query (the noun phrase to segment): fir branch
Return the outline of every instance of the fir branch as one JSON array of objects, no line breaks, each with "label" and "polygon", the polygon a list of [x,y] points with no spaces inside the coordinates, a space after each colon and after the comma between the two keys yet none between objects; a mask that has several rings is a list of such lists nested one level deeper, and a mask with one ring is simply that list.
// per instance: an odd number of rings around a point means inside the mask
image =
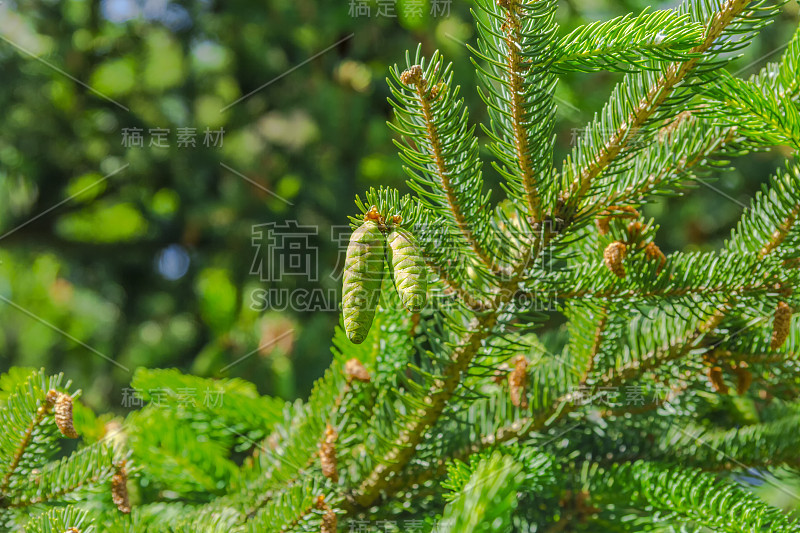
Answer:
[{"label": "fir branch", "polygon": [[393,444],[392,449],[385,458],[387,462],[378,464],[360,485],[355,495],[356,502],[363,507],[367,507],[374,502],[383,488],[387,478],[401,469],[412,457],[418,444],[422,441],[426,430],[438,419],[461,380],[462,374],[480,348],[481,344],[489,335],[497,321],[497,311],[489,313],[483,321],[473,319],[468,328],[471,332],[465,342],[455,350],[451,358],[453,362],[446,370],[444,376],[435,382],[423,401],[424,406],[419,409],[409,426],[399,432],[399,440]]},{"label": "fir branch", "polygon": [[[706,316],[701,323],[683,338],[673,340],[666,349],[657,349],[640,359],[635,359],[617,368],[612,369],[598,378],[598,385],[610,386],[637,376],[646,370],[650,370],[668,362],[680,359],[689,353],[701,347],[705,337],[720,325],[735,305],[737,298],[729,298],[719,304],[719,306],[710,316]],[[788,214],[783,212],[784,219],[767,218],[767,225],[763,224],[758,213],[759,207],[765,205],[764,194],[754,200],[756,218],[744,218],[738,229],[738,234],[745,235],[751,234],[747,227],[749,219],[753,228],[758,230],[757,236],[770,235],[764,241],[762,237],[744,241],[735,235],[728,247],[732,249],[732,244],[739,246],[740,250],[731,250],[741,256],[741,248],[759,249],[757,257],[760,261],[764,260],[779,247],[796,221],[797,204],[792,205]],[[798,179],[800,171],[795,167],[791,171],[779,174],[776,190],[785,193],[784,183]]]},{"label": "fir branch", "polygon": [[777,508],[768,505],[732,482],[720,481],[711,475],[683,467],[672,467],[650,462],[638,462],[594,472],[590,475],[592,499],[594,505],[619,505],[621,497],[627,499],[627,503],[645,513],[659,513],[663,520],[708,528],[717,531],[748,533],[766,528],[773,533],[797,531],[800,524],[795,520],[791,520]]},{"label": "fir branch", "polygon": [[[597,318],[591,317],[587,324],[594,326],[594,331],[591,337],[584,336],[584,330],[580,327],[588,322],[577,318],[570,322],[571,329],[570,334],[569,354],[571,355],[571,360],[575,360],[577,355],[585,352],[587,354],[581,358],[586,361],[585,369],[579,383],[584,384],[595,366],[595,360],[600,352],[608,324],[609,314],[607,307],[600,307],[597,311]],[[584,309],[579,308],[578,313],[587,313]]]},{"label": "fir branch", "polygon": [[[589,191],[594,181],[629,144],[632,137],[632,132],[637,132],[654,115],[656,111],[667,99],[678,85],[695,69],[717,40],[734,21],[737,17],[743,14],[751,0],[726,0],[706,26],[703,42],[689,51],[696,56],[686,62],[672,62],[642,95],[639,102],[635,104],[624,119],[618,123],[615,130],[593,154],[588,162],[580,163],[577,159],[574,164],[580,164],[580,168],[575,174],[569,190],[569,201],[570,209],[574,210]],[[568,166],[574,163],[568,162]]]},{"label": "fir branch", "polygon": [[316,511],[317,507],[318,495],[326,493],[314,479],[307,479],[278,493],[269,503],[247,522],[244,531],[255,533],[287,533],[295,530],[302,525],[308,526],[318,515]]},{"label": "fir branch", "polygon": [[[638,205],[651,195],[677,192],[683,187],[690,186],[707,175],[709,170],[724,168],[730,158],[738,156],[748,151],[764,149],[752,139],[746,139],[741,136],[736,125],[726,126],[706,118],[699,118],[687,110],[680,114],[660,130],[653,140],[654,149],[633,154],[632,161],[624,172],[615,175],[609,185],[606,199],[600,198],[596,202],[598,206],[613,205]],[[768,64],[757,74],[751,78],[751,83],[765,90],[774,91],[779,100],[789,99],[797,105],[800,94],[800,83],[796,74],[800,53],[800,27],[780,61]]]},{"label": "fir branch", "polygon": [[109,480],[114,472],[113,463],[116,451],[110,445],[100,442],[82,449],[54,463],[49,464],[44,467],[29,480],[28,486],[20,488],[16,497],[8,503],[7,507],[14,508],[20,508],[47,502],[59,501],[65,496],[75,492],[83,488],[103,483]]},{"label": "fir branch", "polygon": [[470,291],[454,281],[448,275],[447,270],[438,263],[430,260],[426,256],[426,265],[438,276],[439,280],[444,286],[444,291],[445,295],[451,295],[455,296],[469,308],[473,311],[478,312],[486,309],[487,304],[478,298],[473,297]]},{"label": "fir branch", "polygon": [[673,122],[664,127],[653,144],[653,149],[643,154],[635,154],[628,168],[615,176],[604,195],[596,203],[598,212],[605,205],[639,205],[653,195],[678,193],[682,188],[694,185],[711,170],[719,169],[727,164],[728,158],[741,154],[745,150],[739,141],[740,137],[735,127],[721,127],[687,113],[678,116]]},{"label": "fir branch", "polygon": [[90,517],[89,511],[72,506],[60,508],[53,508],[42,514],[27,521],[25,525],[25,533],[92,533],[96,530]]},{"label": "fir branch", "polygon": [[688,53],[702,41],[704,28],[692,20],[688,14],[681,15],[669,10],[649,11],[648,7],[637,16],[629,14],[606,21],[593,22],[577,28],[567,35],[561,38],[555,48],[558,55],[551,65],[554,69],[564,71],[578,70],[588,72],[600,70],[628,71],[639,68],[652,68],[652,64],[642,60],[647,59],[662,61],[682,61],[691,58]]},{"label": "fir branch", "polygon": [[774,253],[779,252],[782,259],[794,256],[790,251],[788,256],[779,249],[790,248],[797,243],[793,240],[786,242],[793,234],[799,237],[797,229],[798,218],[800,214],[800,166],[795,164],[781,171],[773,178],[769,188],[765,187],[753,199],[751,207],[746,211],[726,245],[727,250],[737,254],[757,252],[759,258],[763,259]]},{"label": "fir branch", "polygon": [[479,462],[466,480],[459,482],[460,487],[444,510],[440,525],[450,531],[505,531],[511,527],[511,517],[517,503],[517,492],[523,481],[522,471],[523,467],[512,457],[504,455],[498,452]]},{"label": "fir branch", "polygon": [[610,369],[601,375],[597,377],[593,393],[597,392],[601,387],[613,387],[637,378],[644,374],[670,362],[681,359],[689,353],[701,347],[703,341],[709,333],[713,332],[715,328],[719,326],[732,306],[733,302],[726,302],[686,336],[675,341],[665,348],[655,350],[649,354],[640,358]]},{"label": "fir branch", "polygon": [[[402,350],[409,349],[408,322],[398,302],[390,301],[379,309],[372,329],[363,343],[355,346],[348,340],[342,328],[337,328],[334,338],[334,361],[321,379],[317,380],[307,403],[286,410],[283,422],[276,425],[272,432],[258,448],[242,473],[244,478],[231,486],[227,495],[219,499],[211,508],[202,511],[196,518],[201,519],[209,513],[235,508],[237,513],[231,519],[232,525],[247,525],[259,516],[257,523],[262,523],[270,513],[269,509],[288,491],[295,490],[309,479],[324,479],[317,465],[320,440],[328,424],[334,425],[343,437],[337,444],[339,457],[348,456],[357,444],[354,439],[343,440],[364,427],[365,421],[374,418],[372,411],[377,397],[384,392],[372,386],[372,382],[383,382],[396,372],[400,361],[406,362],[408,354]],[[352,383],[345,369],[348,361],[354,357],[370,371],[370,383]]]},{"label": "fir branch", "polygon": [[553,97],[556,80],[543,63],[552,53],[552,44],[557,26],[554,21],[555,2],[551,0],[539,2],[524,2],[517,0],[494,2],[483,0],[477,3],[479,8],[486,16],[486,22],[476,15],[480,37],[479,50],[471,49],[474,55],[486,62],[486,66],[478,65],[478,72],[483,81],[482,97],[488,106],[491,119],[490,128],[484,128],[493,140],[491,148],[502,164],[495,166],[506,179],[510,196],[523,202],[530,220],[535,223],[543,221],[543,201],[550,184],[546,180],[552,177],[552,143],[555,107]]},{"label": "fir branch", "polygon": [[498,323],[502,308],[509,303],[522,276],[532,257],[537,256],[541,249],[540,241],[536,241],[532,247],[522,250],[522,255],[516,264],[512,277],[495,292],[489,310],[471,319],[465,330],[465,336],[449,356],[450,363],[445,369],[443,375],[434,381],[414,414],[409,420],[408,426],[398,432],[398,437],[385,457],[385,461],[375,466],[364,479],[351,498],[360,506],[367,507],[375,501],[391,476],[402,470],[414,455],[416,448],[422,441],[426,432],[439,418],[461,382],[462,376]]},{"label": "fir branch", "polygon": [[45,402],[37,409],[33,418],[25,430],[12,457],[0,484],[0,494],[5,494],[8,488],[11,478],[14,474],[31,440],[34,431],[38,425],[42,422],[49,412],[49,408]]},{"label": "fir branch", "polygon": [[426,66],[418,50],[414,63],[407,57],[408,68],[400,74],[396,66],[391,71],[396,84],[389,85],[396,100],[390,100],[394,108],[398,125],[388,124],[403,137],[403,142],[396,144],[402,149],[401,157],[407,164],[406,170],[413,179],[408,184],[428,201],[430,207],[437,206],[447,211],[456,232],[460,233],[467,245],[491,272],[503,271],[490,253],[492,237],[488,223],[488,196],[483,195],[482,188],[481,163],[477,156],[478,147],[473,128],[468,125],[468,113],[458,96],[459,88],[452,88],[451,65],[445,66],[437,52]]},{"label": "fir branch", "polygon": [[49,396],[47,391],[54,391],[61,386],[62,374],[46,378],[43,369],[31,374],[23,381],[17,384],[5,400],[0,411],[0,426],[3,430],[0,434],[0,458],[4,459],[0,465],[0,472],[3,476],[0,482],[0,497],[7,497],[13,479],[26,456],[38,455],[44,461],[53,450],[57,439],[55,423],[50,427],[41,427],[42,423],[52,410],[55,396]]},{"label": "fir branch", "polygon": [[771,87],[776,95],[780,98],[787,96],[795,99],[800,91],[800,79],[797,75],[800,70],[800,27],[799,25],[780,61],[766,65],[761,71],[750,78],[750,82],[758,87]]},{"label": "fir branch", "polygon": [[[680,343],[671,346],[664,352],[657,352],[649,357],[638,360],[614,369],[599,377],[596,382],[595,391],[602,386],[617,386],[667,362],[681,358],[691,351],[699,347],[705,336],[716,328],[724,318],[732,303],[727,301],[719,310],[707,316],[706,320]],[[373,503],[380,489],[390,487],[386,479],[401,469],[413,455],[414,448],[421,442],[421,435],[432,422],[430,418],[424,418],[425,415],[437,418],[441,414],[442,404],[434,404],[434,409],[424,411],[419,419],[420,424],[412,426],[410,431],[401,434],[405,440],[396,446],[394,455],[389,459],[398,462],[387,465],[379,465],[362,484],[359,502],[363,507]],[[538,416],[528,419],[519,420],[491,435],[485,437],[480,444],[464,451],[465,455],[487,447],[519,438],[552,425],[561,420],[576,408],[571,393],[567,393],[556,400],[551,408]],[[479,329],[478,334],[468,336],[479,343],[486,337]],[[482,318],[496,321],[496,314],[490,313]],[[496,306],[504,303],[503,296],[497,295]],[[448,388],[456,386],[457,380],[448,381]],[[461,360],[456,356],[455,361]]]},{"label": "fir branch", "polygon": [[210,419],[218,426],[223,426],[240,434],[246,434],[250,440],[258,440],[266,436],[275,424],[282,420],[284,402],[279,399],[259,395],[255,386],[240,379],[208,379],[184,374],[174,369],[165,369],[155,370],[140,368],[135,372],[130,385],[144,401],[151,401],[161,408],[170,410],[181,415],[186,414],[195,418]]},{"label": "fir branch", "polygon": [[777,95],[772,87],[759,87],[753,83],[737,79],[724,71],[714,75],[715,84],[708,87],[701,92],[703,102],[699,108],[703,115],[712,117],[716,122],[736,127],[739,132],[763,145],[777,145],[784,144],[800,149],[800,112],[788,95]]},{"label": "fir branch", "polygon": [[651,304],[668,306],[677,301],[701,298],[707,302],[721,302],[734,296],[738,298],[753,297],[774,292],[776,284],[800,283],[797,273],[787,271],[781,259],[765,260],[765,255],[758,253],[674,253],[669,256],[665,268],[659,274],[660,263],[646,257],[642,248],[629,254],[634,256],[626,259],[626,277],[621,280],[603,267],[601,258],[573,269],[559,273],[548,283],[539,285],[541,294],[553,294],[560,301],[579,299],[599,299],[616,302],[637,301]]}]

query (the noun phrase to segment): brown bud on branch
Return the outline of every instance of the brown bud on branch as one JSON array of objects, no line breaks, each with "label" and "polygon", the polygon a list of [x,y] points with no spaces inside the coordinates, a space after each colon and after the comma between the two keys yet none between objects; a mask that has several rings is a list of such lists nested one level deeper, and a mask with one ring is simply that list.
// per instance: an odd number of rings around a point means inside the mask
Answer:
[{"label": "brown bud on branch", "polygon": [[353,358],[346,361],[344,369],[348,383],[355,381],[366,382],[364,383],[370,382],[371,378],[369,373],[361,362],[357,358]]},{"label": "brown bud on branch", "polygon": [[112,500],[120,512],[127,514],[131,512],[127,487],[127,472],[124,460],[116,465],[116,471],[111,480],[111,488]]},{"label": "brown bud on branch", "polygon": [[620,242],[613,242],[605,249],[603,255],[606,266],[619,278],[625,278],[626,274],[623,262],[627,249],[625,244]]},{"label": "brown bud on branch", "polygon": [[527,370],[528,362],[524,355],[518,355],[514,361],[514,367],[508,376],[508,380],[512,404],[517,407],[526,408],[528,405],[526,393],[527,375]]},{"label": "brown bud on branch", "polygon": [[319,453],[321,466],[323,475],[328,478],[337,483],[339,479],[337,468],[337,464],[335,444],[338,437],[338,432],[328,423],[325,433],[325,437],[320,445]]},{"label": "brown bud on branch", "polygon": [[780,302],[775,309],[773,321],[773,328],[770,347],[772,350],[776,350],[782,346],[786,340],[790,331],[792,315],[792,309],[784,302]]}]

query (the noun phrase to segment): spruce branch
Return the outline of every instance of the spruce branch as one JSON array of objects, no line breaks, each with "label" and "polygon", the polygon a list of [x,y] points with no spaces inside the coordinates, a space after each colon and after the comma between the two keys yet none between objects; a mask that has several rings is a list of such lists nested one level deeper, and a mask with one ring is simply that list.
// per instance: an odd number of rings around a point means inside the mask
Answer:
[{"label": "spruce branch", "polygon": [[553,50],[552,44],[557,27],[554,21],[556,3],[551,0],[540,2],[503,1],[495,3],[488,0],[480,0],[478,7],[487,20],[476,14],[480,38],[478,50],[471,48],[472,53],[486,64],[476,64],[483,83],[482,98],[487,104],[491,120],[490,126],[483,128],[493,141],[491,148],[501,163],[494,166],[507,181],[507,189],[511,197],[524,203],[527,215],[534,224],[543,220],[544,200],[550,193],[549,189],[552,185],[552,153],[555,106],[553,97],[556,80],[546,63]]},{"label": "spruce branch", "polygon": [[[690,111],[685,111],[661,128],[655,136],[648,150],[633,153],[624,171],[615,175],[613,181],[607,184],[606,197],[597,198],[596,205],[632,204],[637,205],[653,195],[675,193],[705,177],[713,170],[726,167],[730,159],[751,151],[763,150],[764,146],[755,139],[742,137],[736,124],[728,126],[712,117],[702,118]],[[780,60],[767,65],[751,78],[750,83],[765,90],[772,91],[779,100],[790,99],[796,106],[800,97],[800,83],[796,74],[800,60],[800,27]]]},{"label": "spruce branch", "polygon": [[711,117],[718,123],[735,126],[740,133],[764,145],[786,145],[800,148],[800,111],[788,94],[778,95],[772,87],[760,87],[753,83],[738,79],[724,71],[714,75],[715,84],[702,91],[702,103],[699,108],[703,115]]},{"label": "spruce branch", "polygon": [[555,47],[556,55],[551,67],[561,72],[575,70],[588,72],[602,70],[622,71],[627,72],[641,68],[654,68],[653,63],[645,60],[672,61],[684,61],[691,58],[690,51],[702,42],[704,28],[687,14],[679,14],[671,10],[651,11],[647,8],[638,15],[628,14],[611,20],[593,22],[577,28],[567,35],[560,38]]},{"label": "spruce branch", "polygon": [[[603,142],[601,146],[587,155],[590,159],[582,163],[583,153],[576,161],[567,160],[568,171],[567,176],[573,175],[573,180],[569,188],[568,202],[570,211],[576,210],[589,191],[595,180],[630,144],[633,134],[642,128],[646,123],[667,100],[679,84],[695,69],[717,40],[721,37],[736,18],[745,13],[750,0],[726,0],[706,24],[703,42],[691,49],[692,58],[686,61],[670,63],[641,96],[621,121],[612,120],[611,123],[616,125],[614,132]],[[651,81],[647,76],[640,80],[631,78],[630,83],[639,84]],[[621,94],[611,98],[625,98]],[[575,173],[570,167],[576,165]],[[629,91],[627,87],[621,90]]]},{"label": "spruce branch", "polygon": [[794,164],[777,173],[769,187],[765,186],[754,198],[751,206],[741,219],[725,247],[733,253],[758,253],[758,257],[763,259],[774,253],[778,253],[782,260],[795,256],[790,250],[800,236],[797,227],[800,210],[800,165]]},{"label": "spruce branch", "polygon": [[[792,206],[782,212],[779,207],[780,217],[767,217],[765,225],[759,213],[766,202],[765,197],[770,198],[766,192],[755,198],[753,211],[756,215],[743,219],[728,248],[733,248],[732,252],[741,255],[743,249],[757,249],[757,259],[761,262],[778,249],[796,222],[797,203],[792,203],[791,196],[788,203],[778,202],[774,195],[787,194],[785,185],[799,179],[800,169],[793,167],[789,171],[779,174],[770,193],[777,206]],[[737,298],[731,297],[719,303],[717,309],[710,314],[705,314],[700,323],[680,339],[673,339],[666,348],[659,348],[644,356],[607,371],[597,379],[597,386],[613,386],[641,375],[645,371],[651,370],[670,362],[681,359],[690,353],[701,348],[706,337],[716,329],[734,308]],[[750,236],[754,234],[758,237],[744,241],[736,235]],[[753,228],[756,232],[748,228],[748,224]],[[769,206],[770,212],[775,207]]]},{"label": "spruce branch", "polygon": [[454,295],[470,309],[475,312],[479,312],[485,309],[487,304],[479,299],[474,297],[469,290],[449,278],[449,272],[443,266],[436,262],[432,261],[426,257],[426,265],[438,276],[439,280],[444,286],[444,291],[445,295]]},{"label": "spruce branch", "polygon": [[730,158],[739,155],[744,151],[736,127],[721,127],[687,113],[678,117],[658,135],[649,152],[633,155],[629,168],[615,176],[607,191],[597,200],[597,206],[614,205],[639,205],[653,195],[678,193],[682,187],[692,186],[712,170],[724,167]]},{"label": "spruce branch", "polygon": [[503,271],[491,253],[493,237],[488,222],[488,196],[483,196],[482,187],[481,164],[478,158],[478,146],[473,127],[468,126],[468,112],[458,94],[459,88],[452,88],[451,65],[445,66],[437,52],[426,65],[418,50],[414,63],[407,57],[408,68],[400,73],[396,67],[392,71],[395,83],[390,85],[395,100],[390,100],[395,109],[396,125],[389,123],[390,127],[402,135],[403,142],[396,143],[401,149],[401,157],[407,164],[406,170],[412,178],[409,184],[432,209],[438,207],[448,219],[454,232],[460,234],[468,246],[491,272]]},{"label": "spruce branch", "polygon": [[[775,286],[780,284],[789,285],[800,282],[800,274],[786,269],[781,258],[767,258],[761,252],[683,253],[673,253],[667,257],[664,268],[659,273],[662,263],[647,256],[645,247],[631,251],[625,261],[626,277],[621,280],[603,267],[601,258],[557,274],[549,282],[539,284],[540,294],[554,294],[559,301],[594,299],[616,302],[635,301],[666,307],[681,301],[722,302],[733,296],[742,299],[751,298],[775,292]],[[780,228],[786,227],[785,221]]]},{"label": "spruce branch", "polygon": [[45,402],[36,409],[36,410],[33,418],[25,429],[11,458],[9,464],[5,469],[5,473],[0,484],[0,494],[4,494],[7,492],[11,478],[15,473],[18,466],[27,448],[30,443],[35,429],[45,418],[52,406]]},{"label": "spruce branch", "polygon": [[786,517],[779,509],[768,505],[732,482],[718,480],[712,475],[697,470],[663,465],[652,462],[639,461],[635,463],[617,466],[604,470],[595,470],[589,475],[593,505],[619,505],[620,496],[629,499],[628,504],[638,508],[644,513],[659,512],[661,520],[692,525],[718,531],[739,532],[743,533],[766,528],[773,533],[797,531],[799,523]]},{"label": "spruce branch", "polygon": [[114,473],[113,462],[116,453],[112,446],[101,442],[93,444],[74,453],[56,462],[46,465],[28,482],[27,486],[22,487],[17,490],[17,496],[6,505],[10,508],[21,508],[43,503],[59,501],[80,489],[93,486],[107,482]]},{"label": "spruce branch", "polygon": [[91,518],[88,510],[80,509],[74,506],[68,506],[61,508],[53,508],[42,514],[29,520],[25,524],[25,529],[26,533],[94,533],[96,529]]},{"label": "spruce branch", "polygon": [[800,425],[800,418],[796,404],[790,404],[775,410],[775,414],[766,413],[767,419],[751,425],[730,429],[708,428],[692,424],[683,430],[670,425],[659,440],[667,444],[664,453],[666,458],[688,462],[701,468],[716,469],[734,469],[746,467],[761,467],[799,464],[796,455]]},{"label": "spruce branch", "polygon": [[[380,490],[384,475],[388,477],[401,470],[413,454],[413,450],[419,443],[421,439],[421,434],[441,413],[441,402],[435,401],[432,410],[424,409],[417,421],[408,428],[400,433],[400,440],[388,457],[390,461],[397,461],[390,465],[379,465],[366,479],[360,488],[358,501],[362,505],[370,505]],[[731,19],[727,21],[725,16],[716,19],[716,25],[712,24],[708,32],[707,39],[704,43],[706,50],[736,14],[744,9],[745,5],[741,5],[731,2],[724,11]],[[454,389],[459,380],[450,379],[440,384],[446,384],[444,393],[451,394],[447,389]],[[676,84],[680,81],[676,77],[683,77],[688,70],[684,72],[678,69],[679,76],[671,78],[671,83]],[[708,325],[713,329],[713,323]],[[456,361],[461,359],[456,355]],[[431,401],[429,396],[426,401]],[[487,314],[492,317],[492,313]]]},{"label": "spruce branch", "polygon": [[61,388],[62,374],[47,378],[41,370],[31,374],[19,382],[5,400],[0,411],[0,424],[4,429],[0,434],[0,472],[3,476],[0,480],[0,496],[7,498],[14,478],[26,457],[39,456],[43,461],[54,451],[56,439],[56,426],[44,427],[42,423],[51,413],[59,393],[56,388]]},{"label": "spruce branch", "polygon": [[361,507],[367,507],[375,501],[384,487],[388,477],[402,469],[409,461],[423,438],[426,430],[439,418],[460,382],[463,373],[480,348],[482,343],[489,335],[498,319],[497,311],[490,311],[482,321],[475,319],[469,324],[469,330],[473,332],[467,336],[464,343],[455,350],[451,356],[452,364],[448,366],[442,378],[437,380],[423,400],[423,405],[415,415],[410,426],[405,428],[399,432],[399,438],[385,458],[387,462],[378,464],[360,485],[355,495],[355,500]]},{"label": "spruce branch", "polygon": [[[511,517],[517,503],[517,493],[523,481],[522,466],[512,457],[497,452],[484,460],[480,461],[444,509],[440,527],[452,528],[451,531],[499,531],[508,530],[511,526]],[[491,505],[485,505],[486,501],[491,501]]]},{"label": "spruce branch", "polygon": [[417,447],[422,441],[426,432],[439,418],[461,382],[463,375],[498,323],[503,308],[508,304],[532,257],[537,255],[545,242],[537,240],[531,248],[523,249],[520,258],[516,263],[512,277],[495,291],[489,310],[472,318],[465,330],[465,336],[449,356],[450,362],[445,369],[442,376],[434,381],[410,421],[409,425],[398,432],[398,439],[393,444],[384,461],[375,466],[364,479],[352,497],[359,507],[369,507],[379,496],[381,491],[386,487],[388,479],[403,469],[413,457]]}]

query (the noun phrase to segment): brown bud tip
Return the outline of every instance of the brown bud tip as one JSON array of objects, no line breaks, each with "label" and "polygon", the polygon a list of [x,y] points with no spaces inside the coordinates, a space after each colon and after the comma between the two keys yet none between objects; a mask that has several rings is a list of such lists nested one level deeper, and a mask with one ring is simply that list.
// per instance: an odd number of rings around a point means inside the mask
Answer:
[{"label": "brown bud tip", "polygon": [[47,409],[52,408],[58,399],[61,393],[53,389],[50,389],[47,394],[45,400],[47,404]]},{"label": "brown bud tip", "polygon": [[325,437],[320,445],[319,453],[322,472],[324,476],[330,479],[336,484],[339,479],[337,468],[337,462],[335,445],[338,435],[335,429],[328,423],[325,433]]},{"label": "brown bud tip", "polygon": [[752,374],[747,368],[747,364],[743,362],[734,370],[737,376],[737,394],[741,396],[745,394],[748,390],[752,382]]},{"label": "brown bud tip", "polygon": [[610,231],[610,217],[602,217],[595,220],[596,227],[601,235],[607,235]]},{"label": "brown bud tip", "polygon": [[321,533],[336,533],[338,525],[337,521],[337,517],[332,509],[328,508],[324,513],[321,522]]},{"label": "brown bud tip", "polygon": [[605,249],[603,255],[606,266],[619,278],[625,278],[626,274],[623,263],[626,253],[626,244],[619,242],[613,242]]},{"label": "brown bud tip", "polygon": [[[595,223],[601,235],[607,235],[610,231],[610,221],[616,219],[625,219],[636,218],[640,215],[637,210],[631,206],[621,205],[613,205],[604,210],[599,214],[600,218],[596,219]],[[628,228],[629,234],[632,228],[630,225]],[[641,230],[641,224],[637,227]],[[638,224],[636,222],[632,224]]]},{"label": "brown bud tip", "polygon": [[418,85],[423,79],[423,71],[420,65],[415,65],[402,72],[400,78],[403,83],[407,85]]},{"label": "brown bud tip", "polygon": [[517,407],[525,408],[528,406],[526,393],[527,371],[528,362],[524,355],[519,355],[514,360],[514,367],[508,376],[508,380],[512,404]]},{"label": "brown bud tip", "polygon": [[659,265],[657,268],[657,272],[660,272],[663,268],[667,261],[666,257],[659,247],[653,242],[647,244],[645,251],[646,259],[658,261]]},{"label": "brown bud tip", "polygon": [[325,496],[323,495],[319,495],[316,500],[315,505],[316,509],[321,510],[328,508],[328,506],[326,502],[325,501]]},{"label": "brown bud tip", "polygon": [[352,358],[345,363],[345,372],[348,382],[356,381],[365,382],[370,382],[371,378],[369,373],[361,362],[356,358]]},{"label": "brown bud tip", "polygon": [[431,88],[430,93],[430,98],[434,100],[438,99],[443,92],[447,88],[444,82],[440,82]]},{"label": "brown bud tip", "polygon": [[403,220],[402,216],[398,215],[394,215],[392,218],[392,222],[396,225],[397,225],[401,224]]},{"label": "brown bud tip", "polygon": [[643,224],[639,221],[633,221],[628,225],[627,230],[628,233],[631,238],[635,238],[639,236],[643,229]]},{"label": "brown bud tip", "polygon": [[717,392],[724,394],[728,394],[729,389],[728,388],[724,381],[722,370],[719,366],[710,366],[707,371],[707,376],[710,383],[713,389]]},{"label": "brown bud tip", "polygon": [[373,205],[368,212],[364,215],[364,220],[371,220],[376,222],[380,222],[381,216],[378,210],[377,206]]},{"label": "brown bud tip", "polygon": [[127,514],[131,513],[127,487],[127,473],[124,461],[114,466],[116,467],[116,471],[111,480],[111,488],[112,500],[120,512]]},{"label": "brown bud tip", "polygon": [[780,302],[775,309],[773,321],[773,328],[770,346],[772,350],[776,350],[782,346],[786,340],[790,331],[793,310],[784,302]]},{"label": "brown bud tip", "polygon": [[73,425],[73,408],[72,399],[69,395],[62,393],[57,393],[58,397],[55,401],[54,407],[55,415],[55,422],[62,435],[69,438],[77,438],[78,436]]}]

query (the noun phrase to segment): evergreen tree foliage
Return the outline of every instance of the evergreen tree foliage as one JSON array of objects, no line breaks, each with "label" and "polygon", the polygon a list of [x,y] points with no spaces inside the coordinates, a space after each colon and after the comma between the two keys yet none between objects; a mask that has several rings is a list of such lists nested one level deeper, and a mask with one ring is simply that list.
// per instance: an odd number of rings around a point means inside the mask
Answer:
[{"label": "evergreen tree foliage", "polygon": [[[646,11],[588,25],[563,35],[555,21],[555,0],[478,0],[474,12],[479,37],[472,51],[490,121],[480,126],[489,138],[485,154],[450,67],[438,52],[424,58],[420,49],[389,72],[394,130],[413,196],[383,187],[365,192],[351,221],[355,230],[374,205],[382,217],[398,216],[420,245],[428,276],[428,304],[419,314],[406,310],[386,275],[375,317],[363,343],[352,344],[341,326],[333,338],[333,362],[305,402],[286,403],[259,395],[252,384],[236,379],[205,379],[170,370],[138,370],[130,386],[142,392],[143,407],[122,419],[98,418],[86,409],[61,375],[48,377],[43,370],[14,369],[0,378],[0,524],[10,531],[215,532],[364,531],[718,531],[723,532],[800,531],[799,521],[762,501],[747,488],[747,477],[781,485],[775,469],[797,469],[800,445],[797,360],[800,353],[800,322],[785,309],[800,309],[800,167],[789,161],[753,201],[721,250],[662,253],[658,223],[641,215],[646,205],[697,186],[742,155],[779,146],[795,151],[800,145],[800,30],[780,58],[746,81],[729,74],[725,66],[781,11],[782,0],[686,0],[674,10]],[[553,160],[557,75],[570,71],[620,71],[622,79],[563,162]],[[500,194],[484,190],[484,170],[492,167],[503,180]],[[220,396],[220,403],[185,402],[186,389]],[[543,329],[543,303],[564,325]],[[80,437],[75,445],[61,428],[67,417]],[[70,412],[52,401],[55,396],[72,405]]]}]

